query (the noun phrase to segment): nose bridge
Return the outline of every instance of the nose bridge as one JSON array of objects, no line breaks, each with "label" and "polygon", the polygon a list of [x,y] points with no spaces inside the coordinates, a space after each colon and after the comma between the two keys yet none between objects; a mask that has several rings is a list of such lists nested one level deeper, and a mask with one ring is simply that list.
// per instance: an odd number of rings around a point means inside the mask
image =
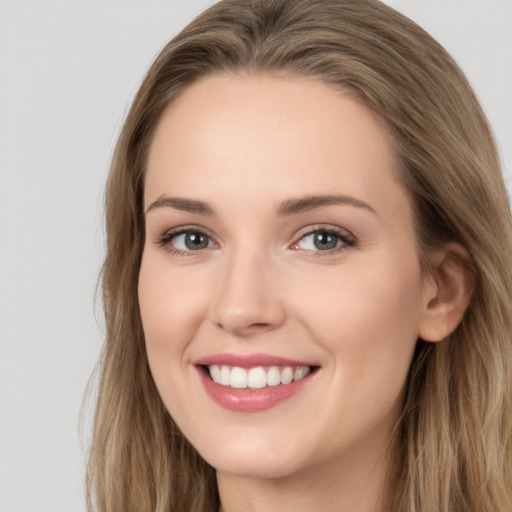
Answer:
[{"label": "nose bridge", "polygon": [[284,320],[284,308],[278,290],[278,274],[275,263],[267,251],[249,244],[241,244],[232,249],[224,260],[222,270],[219,276],[219,289],[215,302],[212,306],[213,321],[220,327],[237,335],[248,334],[257,331],[268,330],[278,327]]}]

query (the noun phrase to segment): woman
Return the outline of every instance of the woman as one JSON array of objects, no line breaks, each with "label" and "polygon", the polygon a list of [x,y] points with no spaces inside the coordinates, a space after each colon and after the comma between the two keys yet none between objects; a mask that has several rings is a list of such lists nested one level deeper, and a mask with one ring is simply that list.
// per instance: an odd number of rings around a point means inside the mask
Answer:
[{"label": "woman", "polygon": [[90,495],[98,510],[229,511],[237,510],[500,511],[511,510],[510,431],[510,334],[511,330],[510,215],[496,150],[488,124],[466,79],[444,50],[415,24],[375,0],[224,0],[203,13],[167,46],[153,64],[134,101],[116,148],[107,190],[107,253],[103,276],[107,333],[89,473]]}]

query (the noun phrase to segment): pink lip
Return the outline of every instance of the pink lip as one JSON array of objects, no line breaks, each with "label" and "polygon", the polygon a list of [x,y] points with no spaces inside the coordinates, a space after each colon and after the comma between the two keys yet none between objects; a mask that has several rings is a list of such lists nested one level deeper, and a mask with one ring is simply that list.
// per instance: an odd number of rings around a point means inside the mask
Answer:
[{"label": "pink lip", "polygon": [[249,389],[236,389],[215,383],[210,377],[204,367],[205,366],[214,364],[246,368],[258,366],[268,367],[273,366],[312,366],[308,363],[262,354],[241,355],[229,354],[216,354],[199,359],[195,363],[200,379],[207,394],[220,406],[230,411],[250,413],[259,412],[270,409],[298,393],[309,383],[311,378],[316,372],[310,374],[304,378],[286,385],[270,386],[260,389],[253,390]]},{"label": "pink lip", "polygon": [[224,353],[220,353],[204,357],[194,362],[195,365],[200,365],[204,366],[211,365],[218,365],[235,366],[243,368],[249,368],[259,366],[269,367],[272,366],[289,366],[293,367],[308,366],[315,366],[308,362],[293,360],[266,354],[249,354],[245,355],[241,354]]}]

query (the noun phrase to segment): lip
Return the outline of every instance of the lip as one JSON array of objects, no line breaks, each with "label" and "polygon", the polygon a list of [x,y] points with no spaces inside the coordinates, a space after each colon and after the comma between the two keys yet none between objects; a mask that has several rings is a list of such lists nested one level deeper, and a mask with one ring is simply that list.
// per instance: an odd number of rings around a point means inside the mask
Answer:
[{"label": "lip", "polygon": [[[311,379],[317,372],[318,367],[306,362],[294,360],[263,354],[238,355],[226,353],[213,355],[204,357],[194,362],[198,375],[205,390],[212,400],[225,409],[236,412],[251,413],[261,412],[272,408],[297,394],[310,383]],[[257,366],[267,367],[272,366],[309,366],[316,369],[303,378],[285,385],[269,386],[259,389],[237,389],[215,383],[208,374],[206,369],[207,365],[222,365],[249,368]]]},{"label": "lip", "polygon": [[194,365],[199,366],[218,365],[235,366],[243,368],[250,368],[258,366],[268,367],[273,366],[313,366],[319,366],[309,362],[294,360],[266,354],[245,354],[219,353],[201,358],[193,363]]}]

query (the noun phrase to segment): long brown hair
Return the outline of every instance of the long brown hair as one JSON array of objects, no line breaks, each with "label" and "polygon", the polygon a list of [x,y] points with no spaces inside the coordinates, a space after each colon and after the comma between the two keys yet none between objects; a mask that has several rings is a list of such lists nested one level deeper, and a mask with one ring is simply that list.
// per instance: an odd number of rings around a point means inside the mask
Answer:
[{"label": "long brown hair", "polygon": [[261,73],[316,78],[353,94],[384,121],[393,137],[400,167],[397,175],[413,201],[420,261],[432,249],[449,240],[462,244],[471,256],[475,277],[474,295],[460,327],[443,342],[432,344],[419,340],[409,376],[402,418],[395,437],[398,484],[393,487],[393,512],[512,511],[511,442],[512,261],[511,218],[497,153],[489,125],[466,78],[444,49],[414,23],[376,0],[222,0],[198,17],[164,48],[150,69],[131,107],[116,147],[106,191],[107,252],[102,277],[107,334],[101,361],[101,377],[88,474],[89,508],[103,512],[180,512],[215,511],[219,506],[214,473],[182,435],[162,404],[149,370],[137,298],[137,284],[144,237],[142,201],[147,153],[156,127],[165,108],[191,83],[212,73]]}]

